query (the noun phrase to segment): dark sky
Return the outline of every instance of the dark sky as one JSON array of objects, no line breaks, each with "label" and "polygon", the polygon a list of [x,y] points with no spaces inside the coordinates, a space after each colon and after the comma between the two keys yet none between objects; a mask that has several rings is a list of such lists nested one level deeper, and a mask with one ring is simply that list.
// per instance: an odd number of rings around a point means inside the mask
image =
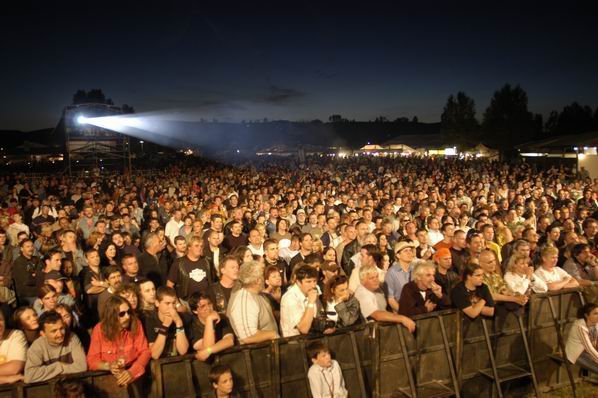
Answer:
[{"label": "dark sky", "polygon": [[447,97],[461,90],[475,98],[479,119],[494,92],[505,83],[519,84],[528,92],[530,111],[546,114],[574,101],[589,105],[594,109],[598,104],[598,22],[595,14],[586,10],[539,10],[528,12],[509,9],[503,11],[481,10],[474,12],[430,13],[423,9],[412,14],[377,16],[331,16],[315,11],[299,16],[189,16],[113,17],[49,17],[41,16],[0,17],[0,66],[0,129],[30,130],[54,126],[77,89],[101,88],[118,105],[126,103],[135,107],[138,112],[175,109],[189,109],[204,117],[235,121],[253,119],[326,120],[330,114],[339,113],[350,119],[369,120],[381,115],[391,118],[418,115],[419,121],[438,122]]}]

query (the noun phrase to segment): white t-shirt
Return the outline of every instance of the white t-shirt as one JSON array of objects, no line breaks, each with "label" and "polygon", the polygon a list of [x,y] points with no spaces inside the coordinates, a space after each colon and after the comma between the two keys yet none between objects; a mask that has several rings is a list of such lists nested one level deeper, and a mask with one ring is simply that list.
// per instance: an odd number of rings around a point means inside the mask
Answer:
[{"label": "white t-shirt", "polygon": [[563,281],[565,279],[571,277],[566,271],[559,267],[555,267],[550,271],[542,267],[540,267],[534,272],[535,276],[539,278],[547,284],[550,283]]},{"label": "white t-shirt", "polygon": [[379,289],[377,292],[372,292],[360,284],[357,288],[355,292],[355,298],[359,301],[360,305],[361,312],[364,318],[368,318],[373,312],[378,311],[386,311],[386,300],[382,290]]},{"label": "white t-shirt", "polygon": [[[283,337],[289,337],[299,335],[300,333],[296,326],[301,320],[306,310],[308,302],[307,298],[301,291],[297,284],[294,284],[282,297],[281,301],[280,318],[281,334],[282,332]],[[316,312],[314,309],[313,314],[315,319]]]},{"label": "white t-shirt", "polygon": [[18,330],[12,330],[9,334],[6,339],[0,341],[0,365],[10,361],[14,360],[26,362],[27,342],[25,337],[22,331]]}]

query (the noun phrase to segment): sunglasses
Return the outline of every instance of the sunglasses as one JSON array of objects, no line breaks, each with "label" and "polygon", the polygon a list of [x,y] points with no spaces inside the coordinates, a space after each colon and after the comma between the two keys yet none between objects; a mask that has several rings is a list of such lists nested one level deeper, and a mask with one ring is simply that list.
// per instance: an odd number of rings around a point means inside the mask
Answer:
[{"label": "sunglasses", "polygon": [[121,318],[125,316],[125,315],[129,315],[129,317],[132,313],[133,312],[129,309],[125,311],[120,311],[118,314],[119,317]]}]

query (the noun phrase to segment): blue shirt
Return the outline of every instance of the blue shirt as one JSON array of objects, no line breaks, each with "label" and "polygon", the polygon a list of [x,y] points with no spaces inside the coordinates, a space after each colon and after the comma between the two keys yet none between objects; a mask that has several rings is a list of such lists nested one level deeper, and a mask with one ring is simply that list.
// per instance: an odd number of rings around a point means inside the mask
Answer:
[{"label": "blue shirt", "polygon": [[389,269],[385,277],[385,282],[387,286],[388,292],[388,297],[393,298],[398,302],[400,298],[403,287],[412,279],[413,264],[410,264],[408,271],[404,271],[399,263],[395,262]]}]

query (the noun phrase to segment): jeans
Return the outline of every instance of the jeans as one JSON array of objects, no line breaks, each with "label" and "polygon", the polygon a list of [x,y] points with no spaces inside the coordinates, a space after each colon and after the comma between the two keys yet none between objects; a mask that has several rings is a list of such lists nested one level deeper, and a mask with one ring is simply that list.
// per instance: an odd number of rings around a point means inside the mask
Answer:
[{"label": "jeans", "polygon": [[578,358],[576,362],[575,361],[575,365],[579,366],[592,372],[598,374],[598,362],[596,362],[585,350]]}]

